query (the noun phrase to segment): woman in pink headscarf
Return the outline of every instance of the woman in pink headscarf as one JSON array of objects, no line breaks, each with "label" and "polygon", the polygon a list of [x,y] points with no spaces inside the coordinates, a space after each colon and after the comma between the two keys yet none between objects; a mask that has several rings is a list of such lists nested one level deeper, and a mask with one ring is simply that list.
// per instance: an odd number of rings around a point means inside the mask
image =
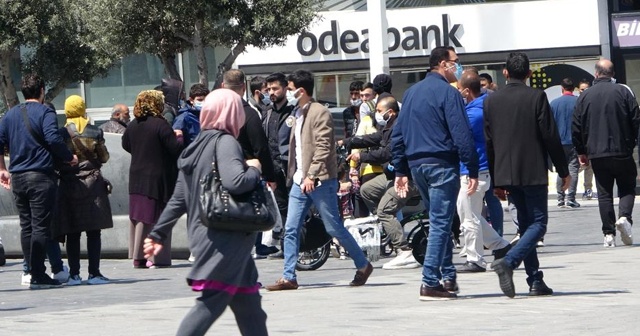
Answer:
[{"label": "woman in pink headscarf", "polygon": [[170,233],[179,218],[186,212],[188,216],[187,226],[190,249],[197,257],[188,276],[187,281],[194,291],[200,291],[202,295],[180,325],[177,335],[204,335],[213,323],[229,306],[234,313],[242,335],[267,335],[265,312],[261,308],[257,270],[250,254],[256,239],[256,234],[209,229],[201,224],[198,203],[200,178],[210,172],[213,160],[217,163],[222,185],[232,194],[242,194],[255,188],[260,181],[261,167],[258,160],[244,160],[242,150],[236,139],[245,120],[245,116],[240,96],[227,88],[212,91],[205,99],[200,114],[201,132],[196,138],[182,153],[178,161],[179,172],[178,181],[172,196],[154,228],[145,241],[145,252],[148,257],[161,251],[164,240]]}]

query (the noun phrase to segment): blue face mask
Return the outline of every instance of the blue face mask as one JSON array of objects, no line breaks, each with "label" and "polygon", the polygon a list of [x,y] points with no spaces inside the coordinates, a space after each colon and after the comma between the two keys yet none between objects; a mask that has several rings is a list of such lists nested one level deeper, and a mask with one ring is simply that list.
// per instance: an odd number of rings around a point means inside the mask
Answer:
[{"label": "blue face mask", "polygon": [[199,101],[195,101],[193,105],[194,109],[198,111],[201,111],[202,105],[203,107],[203,102]]},{"label": "blue face mask", "polygon": [[272,102],[269,95],[263,93],[262,96],[262,102],[264,105],[268,105]]},{"label": "blue face mask", "polygon": [[461,77],[463,73],[463,68],[461,64],[457,63],[455,63],[456,70],[455,73],[455,77],[459,80]]}]

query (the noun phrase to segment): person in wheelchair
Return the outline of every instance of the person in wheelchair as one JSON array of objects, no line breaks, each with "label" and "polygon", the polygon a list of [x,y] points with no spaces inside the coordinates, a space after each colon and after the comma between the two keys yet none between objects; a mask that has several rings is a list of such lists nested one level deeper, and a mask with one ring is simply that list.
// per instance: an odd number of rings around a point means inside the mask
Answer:
[{"label": "person in wheelchair", "polygon": [[378,216],[380,222],[389,238],[396,253],[396,258],[384,264],[383,269],[396,269],[417,268],[421,266],[413,257],[411,249],[404,238],[403,228],[396,217],[397,212],[404,207],[412,197],[419,194],[412,181],[409,185],[409,195],[405,198],[399,198],[393,187],[393,167],[389,163],[391,156],[390,139],[394,124],[399,113],[399,104],[393,96],[387,95],[377,101],[375,118],[380,127],[377,133],[363,136],[350,138],[345,140],[345,145],[355,148],[369,147],[374,148],[365,153],[353,153],[350,158],[355,161],[381,165],[384,169],[384,174],[379,175],[362,185],[360,191],[362,198],[370,211]]}]

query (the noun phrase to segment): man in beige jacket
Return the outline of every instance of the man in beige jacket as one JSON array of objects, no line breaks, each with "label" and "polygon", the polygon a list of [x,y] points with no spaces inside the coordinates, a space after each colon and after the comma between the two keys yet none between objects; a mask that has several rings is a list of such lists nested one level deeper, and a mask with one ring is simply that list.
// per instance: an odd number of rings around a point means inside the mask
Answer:
[{"label": "man in beige jacket", "polygon": [[314,78],[311,72],[303,70],[297,70],[288,76],[287,100],[296,109],[286,122],[292,125],[288,165],[288,181],[292,186],[289,196],[289,211],[285,226],[284,243],[284,254],[285,260],[283,276],[273,285],[265,287],[268,291],[291,290],[298,288],[295,270],[299,249],[299,235],[306,215],[312,203],[319,212],[328,233],[339,240],[353,260],[357,270],[351,286],[360,286],[365,284],[373,269],[354,239],[343,225],[338,207],[337,198],[338,185],[337,176],[337,164],[332,116],[327,108],[313,100]]}]

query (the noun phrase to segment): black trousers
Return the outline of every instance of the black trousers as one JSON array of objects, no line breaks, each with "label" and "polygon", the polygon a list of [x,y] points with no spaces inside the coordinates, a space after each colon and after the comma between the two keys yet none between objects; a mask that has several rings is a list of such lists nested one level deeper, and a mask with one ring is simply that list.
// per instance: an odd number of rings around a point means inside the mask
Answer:
[{"label": "black trousers", "polygon": [[[87,241],[88,273],[95,276],[101,275],[100,270],[101,246],[101,230],[86,231]],[[68,258],[68,262],[71,276],[80,274],[80,244],[81,232],[76,233],[68,234],[67,237],[66,249]]]},{"label": "black trousers", "polygon": [[15,173],[11,175],[11,187],[15,203],[18,210],[21,229],[21,245],[24,257],[33,279],[38,280],[47,277],[45,263],[47,239],[50,239],[54,208],[56,203],[57,185],[57,177],[52,173],[50,174],[34,171]]},{"label": "black trousers", "polygon": [[[598,191],[598,202],[603,234],[615,234],[615,223],[619,217],[626,217],[632,223],[632,213],[634,204],[636,180],[637,172],[635,163],[632,156],[624,157],[611,157],[591,159],[591,163],[595,178]],[[613,187],[615,181],[618,189],[619,205],[619,212],[617,218],[616,216],[613,204]]]}]

